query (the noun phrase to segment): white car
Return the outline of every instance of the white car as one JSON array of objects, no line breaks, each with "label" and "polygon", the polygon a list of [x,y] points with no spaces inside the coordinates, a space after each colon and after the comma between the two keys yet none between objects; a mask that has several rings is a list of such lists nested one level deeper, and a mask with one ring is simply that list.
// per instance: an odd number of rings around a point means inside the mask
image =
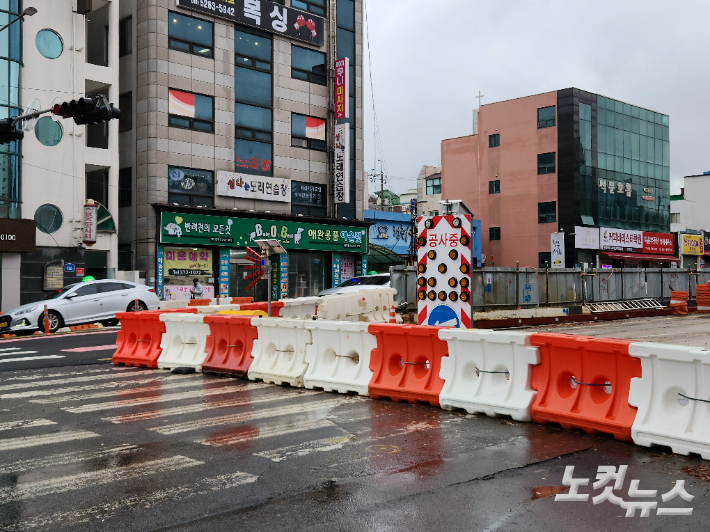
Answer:
[{"label": "white car", "polygon": [[141,310],[155,310],[159,308],[160,302],[153,288],[126,281],[108,280],[99,280],[76,283],[65,287],[50,294],[42,301],[23,305],[0,315],[0,334],[11,333],[19,335],[32,334],[37,330],[44,330],[44,304],[48,307],[50,333],[56,332],[60,327],[91,323],[115,324],[115,317],[118,312],[134,311],[136,299]]},{"label": "white car", "polygon": [[361,290],[372,289],[386,288],[390,287],[390,273],[380,274],[357,277],[348,280],[333,288],[321,291],[317,296],[323,296],[339,294],[355,293]]}]

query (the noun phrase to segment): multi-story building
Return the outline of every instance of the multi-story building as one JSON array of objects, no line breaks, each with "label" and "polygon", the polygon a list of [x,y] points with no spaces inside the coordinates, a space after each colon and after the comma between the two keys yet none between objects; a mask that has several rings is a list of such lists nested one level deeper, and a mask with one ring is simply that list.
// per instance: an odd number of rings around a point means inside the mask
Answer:
[{"label": "multi-story building", "polygon": [[683,179],[683,186],[679,195],[671,196],[670,209],[670,229],[676,236],[679,254],[684,268],[705,268],[710,260],[710,211],[704,206],[710,193],[710,173],[686,176]]},{"label": "multi-story building", "polygon": [[470,136],[446,140],[442,144],[442,191],[444,197],[462,199],[482,222],[483,252],[489,265],[543,267],[551,264],[551,233],[563,232],[566,267],[606,264],[617,266],[634,264],[671,262],[667,247],[653,244],[659,240],[666,242],[669,230],[670,176],[669,121],[667,115],[574,88],[480,106],[478,117],[478,133]]},{"label": "multi-story building", "polygon": [[442,198],[442,168],[429,166],[424,165],[417,178],[417,201],[423,205],[417,210],[418,214],[433,215],[438,215],[439,211],[439,202]]},{"label": "multi-story building", "polygon": [[[119,243],[125,269],[142,271],[165,298],[183,297],[195,276],[216,295],[247,295],[245,248],[266,237],[278,237],[290,253],[274,262],[275,296],[311,295],[340,281],[341,264],[355,264],[356,274],[366,269],[367,233],[363,220],[362,43],[362,0],[308,0],[198,3],[184,0],[147,0],[143,2],[121,1],[121,35],[133,34],[120,59],[120,99],[132,108],[132,123],[121,132],[120,165],[125,185],[121,192]],[[346,158],[348,203],[335,204],[333,191],[335,131],[334,100],[334,61],[347,56],[349,63],[349,118],[337,122],[349,125],[350,141]]]}]

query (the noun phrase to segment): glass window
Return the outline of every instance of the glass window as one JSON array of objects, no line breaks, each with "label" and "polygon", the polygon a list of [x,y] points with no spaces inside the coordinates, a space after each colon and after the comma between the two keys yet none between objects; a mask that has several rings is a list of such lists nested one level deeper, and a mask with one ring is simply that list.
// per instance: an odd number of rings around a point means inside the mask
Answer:
[{"label": "glass window", "polygon": [[539,263],[538,267],[542,269],[547,268],[549,268],[551,263],[551,252],[540,252],[539,255]]},{"label": "glass window", "polygon": [[494,147],[499,147],[500,145],[500,134],[492,134],[494,135],[489,135],[489,147],[493,148]]},{"label": "glass window", "polygon": [[63,132],[62,126],[59,122],[55,122],[51,117],[43,117],[38,119],[35,125],[35,135],[41,144],[48,146],[55,146],[62,140]]},{"label": "glass window", "polygon": [[501,236],[500,227],[490,227],[489,230],[489,239],[490,241],[501,240]]},{"label": "glass window", "polygon": [[493,181],[489,181],[489,194],[495,194],[500,193],[500,180],[497,180]]},{"label": "glass window", "polygon": [[538,114],[538,129],[544,128],[551,127],[555,126],[555,106],[551,106],[549,107],[539,108],[537,112]]},{"label": "glass window", "polygon": [[429,195],[437,194],[441,194],[441,188],[442,181],[441,177],[436,178],[426,179],[426,194]]},{"label": "glass window", "polygon": [[556,202],[546,202],[542,203],[538,203],[538,223],[551,223],[556,221]]},{"label": "glass window", "polygon": [[239,103],[235,103],[235,124],[242,127],[268,131],[272,131],[272,110],[270,109]]},{"label": "glass window", "polygon": [[98,293],[98,283],[91,284],[85,284],[80,286],[72,293],[75,293],[77,297],[87,296],[94,295]]},{"label": "glass window", "polygon": [[105,206],[108,206],[109,180],[108,171],[104,170],[96,170],[98,171],[86,172],[86,198],[91,199]]},{"label": "glass window", "polygon": [[212,97],[170,89],[169,94],[169,126],[213,133],[214,123],[214,106]]},{"label": "glass window", "polygon": [[291,181],[291,191],[292,215],[302,214],[309,216],[313,216],[326,217],[326,208],[327,186],[320,184]]},{"label": "glass window", "polygon": [[102,283],[97,283],[98,288],[100,293],[116,292],[117,291],[125,290],[126,285],[118,282],[104,282]]},{"label": "glass window", "polygon": [[354,0],[337,0],[337,24],[338,28],[342,28],[354,31]]},{"label": "glass window", "polygon": [[538,154],[538,175],[541,175],[555,173],[556,170],[555,165],[556,158],[554,152],[550,153]]},{"label": "glass window", "polygon": [[119,170],[119,182],[118,199],[119,207],[130,207],[132,204],[132,168],[124,168]]},{"label": "glass window", "polygon": [[348,57],[352,60],[355,56],[355,52],[354,45],[355,41],[353,32],[342,28],[338,28],[337,41],[337,51],[338,57]]},{"label": "glass window", "polygon": [[132,131],[132,120],[133,116],[132,109],[132,92],[129,92],[119,95],[119,109],[121,110],[121,114],[119,118],[119,132]]},{"label": "glass window", "polygon": [[292,0],[291,5],[294,8],[300,9],[319,15],[324,16],[326,15],[325,8],[325,0]]},{"label": "glass window", "polygon": [[327,146],[326,141],[326,123],[325,119],[318,118],[292,113],[292,146],[296,147],[300,147],[322,151],[326,151]]},{"label": "glass window", "polygon": [[241,30],[235,30],[234,35],[235,43],[234,45],[236,54],[244,57],[262,60],[270,63],[272,60],[272,42],[270,37],[265,35],[263,36]]},{"label": "glass window", "polygon": [[46,29],[37,33],[35,41],[37,49],[45,58],[52,59],[56,59],[62,54],[63,48],[63,44],[62,40],[58,34],[52,30]]},{"label": "glass window", "polygon": [[192,17],[170,11],[169,16],[169,48],[209,58],[213,58],[213,23]]},{"label": "glass window", "polygon": [[235,142],[236,172],[249,174],[269,176],[273,175],[272,154],[272,145],[269,143],[237,138]]},{"label": "glass window", "polygon": [[132,18],[128,16],[128,18],[121,20],[119,24],[119,56],[122,57],[132,54]]},{"label": "glass window", "polygon": [[205,170],[201,170],[179,167],[170,166],[168,169],[168,199],[169,203],[176,203],[185,205],[200,206],[213,206],[213,172]]},{"label": "glass window", "polygon": [[271,74],[241,67],[235,67],[235,92],[236,100],[241,102],[259,105],[266,107],[272,107],[272,78]]},{"label": "glass window", "polygon": [[40,231],[47,234],[51,234],[59,230],[63,222],[63,216],[61,211],[57,206],[50,204],[44,204],[36,210],[34,217],[37,227]]},{"label": "glass window", "polygon": [[291,63],[292,69],[292,78],[299,79],[323,85],[326,85],[326,54],[294,45],[292,45]]},{"label": "glass window", "polygon": [[325,284],[329,281],[331,265],[330,254],[317,252],[289,251],[289,281],[288,285],[289,289],[289,296],[296,297],[304,297],[315,296],[321,291],[330,287]]}]

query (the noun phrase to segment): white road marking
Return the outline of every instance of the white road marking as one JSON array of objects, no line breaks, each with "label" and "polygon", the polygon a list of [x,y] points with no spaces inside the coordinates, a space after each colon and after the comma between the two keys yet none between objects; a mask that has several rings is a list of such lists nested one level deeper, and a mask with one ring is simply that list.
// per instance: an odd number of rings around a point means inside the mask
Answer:
[{"label": "white road marking", "polygon": [[93,460],[112,456],[116,457],[141,451],[141,447],[127,444],[119,447],[92,452],[80,451],[56,454],[40,458],[34,458],[29,460],[15,461],[3,464],[0,464],[0,473],[21,473],[46,468]]},{"label": "white road marking", "polygon": [[56,422],[46,419],[35,419],[33,420],[21,420],[9,422],[0,423],[0,431],[16,429],[17,428],[27,428],[41,426],[51,425],[55,425]]},{"label": "white road marking", "polygon": [[300,420],[294,421],[284,424],[258,428],[258,433],[253,433],[249,431],[239,434],[230,435],[222,437],[217,436],[196,442],[211,446],[221,446],[235,444],[248,441],[293,434],[319,429],[337,427],[330,421],[323,419],[321,420],[302,421]]},{"label": "white road marking", "polygon": [[101,403],[95,403],[87,404],[75,407],[64,407],[61,409],[74,413],[80,413],[93,412],[158,403],[216,395],[238,393],[253,389],[263,388],[263,384],[251,384],[244,386],[237,386],[233,385],[217,388],[203,389],[141,398],[120,400]]},{"label": "white road marking", "polygon": [[16,351],[12,352],[4,352],[0,353],[0,357],[11,356],[21,355],[30,354],[35,354],[39,352],[37,351]]},{"label": "white road marking", "polygon": [[11,348],[4,348],[0,349],[0,352],[12,351],[16,351],[22,349],[17,347],[13,347]]},{"label": "white road marking", "polygon": [[99,437],[100,435],[93,432],[82,430],[77,431],[68,431],[42,435],[5,439],[0,439],[0,451],[19,449],[78,440]]},{"label": "white road marking", "polygon": [[304,456],[316,452],[324,452],[342,449],[346,444],[353,443],[353,437],[352,435],[338,437],[321,439],[263,452],[254,453],[255,456],[266,458],[274,462],[280,462],[288,458],[295,456]]},{"label": "white road marking", "polygon": [[[45,381],[41,380],[24,383],[19,383],[0,386],[0,391],[14,390],[28,388],[33,388],[47,386],[72,384],[80,382],[90,382],[100,380],[122,378],[130,378],[142,372],[130,372],[132,373],[121,374],[91,375],[66,379],[51,380]],[[60,374],[58,375],[52,375],[51,377],[68,375],[72,374]]]},{"label": "white road marking", "polygon": [[298,392],[284,393],[263,397],[253,398],[243,397],[235,399],[215,402],[211,403],[197,403],[190,405],[139,413],[103,418],[103,420],[118,424],[123,423],[148,420],[157,418],[205,411],[214,409],[235,407],[260,403],[284,400],[299,397],[319,394],[324,392],[306,391],[308,392]]},{"label": "white road marking", "polygon": [[46,356],[26,357],[14,359],[0,359],[0,363],[8,363],[17,362],[30,361],[39,360],[56,359],[60,359],[65,358],[65,356],[53,355]]},{"label": "white road marking", "polygon": [[259,419],[312,412],[318,410],[326,410],[334,408],[346,401],[346,399],[340,398],[321,401],[314,401],[307,403],[263,410],[195,420],[191,421],[157,427],[149,429],[164,435],[168,435],[214,427],[221,425],[235,424],[241,422]]},{"label": "white road marking", "polygon": [[112,366],[108,368],[98,369],[91,369],[80,371],[60,373],[44,373],[40,374],[26,375],[3,378],[3,382],[16,381],[31,381],[52,378],[64,377],[66,376],[75,377],[79,375],[126,371],[126,370],[130,370],[135,373],[145,371],[138,368],[130,367],[122,367],[124,366],[116,367]]},{"label": "white road marking", "polygon": [[22,483],[0,489],[0,504],[43,496],[105,485],[111,483],[145,476],[170,472],[200,465],[204,465],[204,462],[177,455],[173,457],[133,464],[123,467],[116,467],[26,483]]}]

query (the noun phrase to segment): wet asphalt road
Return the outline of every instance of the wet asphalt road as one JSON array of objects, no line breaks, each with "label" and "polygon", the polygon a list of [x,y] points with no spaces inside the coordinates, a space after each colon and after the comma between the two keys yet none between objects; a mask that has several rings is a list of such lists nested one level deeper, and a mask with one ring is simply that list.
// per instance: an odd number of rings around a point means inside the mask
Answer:
[{"label": "wet asphalt road", "polygon": [[[691,476],[682,467],[707,467],[703,460],[666,454],[663,448],[644,449],[612,439],[559,428],[445,411],[438,408],[303,390],[204,375],[173,375],[165,371],[117,368],[103,364],[0,373],[0,531],[44,530],[322,531],[635,530],[703,530],[710,517],[710,482]],[[613,493],[627,501],[631,480],[640,480],[640,490],[658,490],[658,505],[694,509],[691,517],[624,517],[625,510],[610,503],[554,501],[566,465],[575,465],[575,477],[595,479],[598,465],[629,466],[622,489]],[[687,492],[696,497],[689,503],[678,498],[663,505],[660,495],[671,490],[676,480],[685,480]],[[599,495],[590,485],[580,488],[579,493]]]}]

